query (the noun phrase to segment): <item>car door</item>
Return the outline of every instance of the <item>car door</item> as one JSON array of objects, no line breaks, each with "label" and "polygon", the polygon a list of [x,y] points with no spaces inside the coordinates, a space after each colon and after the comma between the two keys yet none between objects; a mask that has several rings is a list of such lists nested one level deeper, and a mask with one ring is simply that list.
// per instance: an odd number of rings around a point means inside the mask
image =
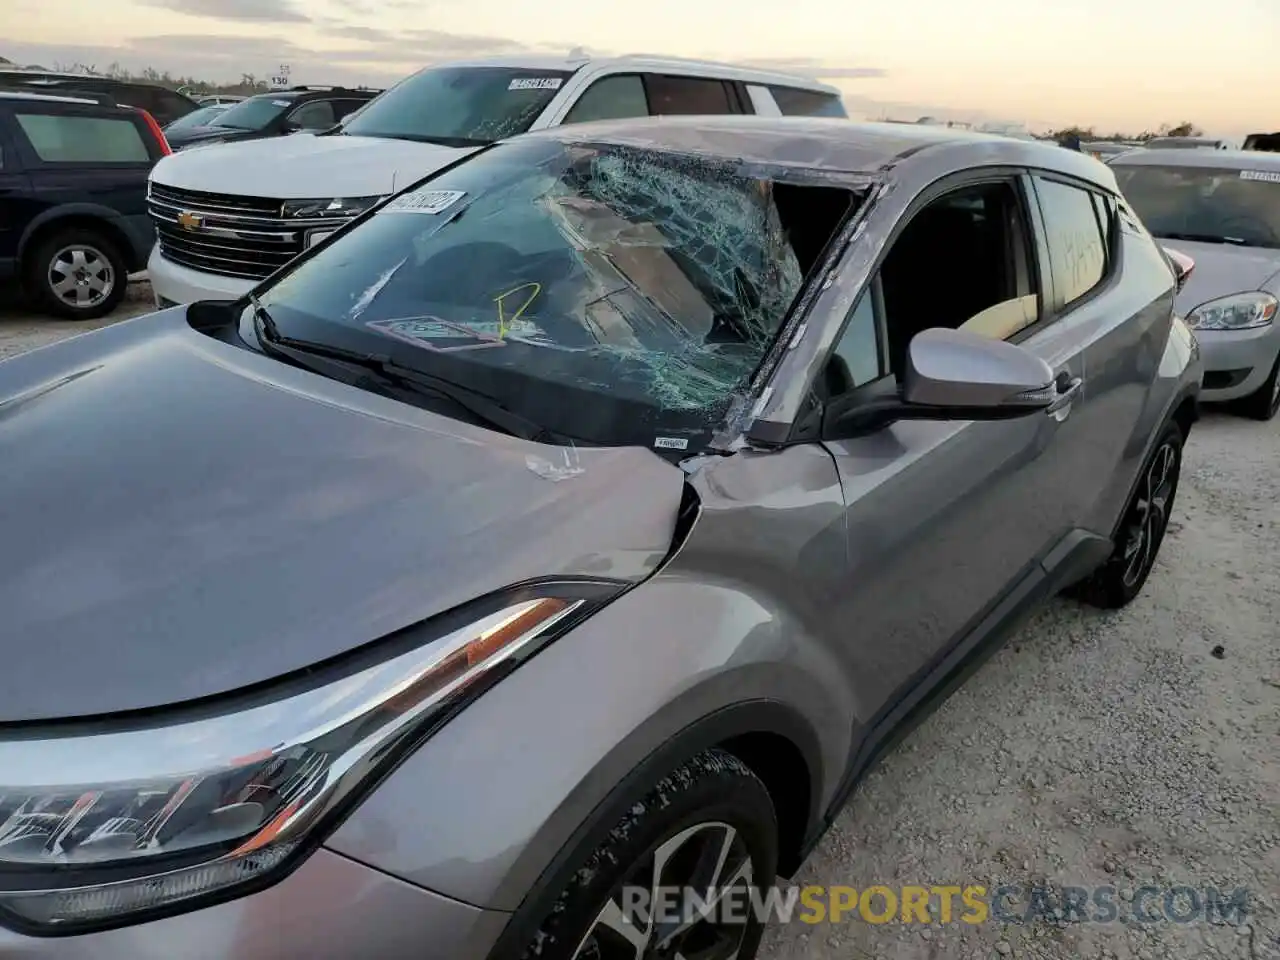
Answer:
[{"label": "car door", "polygon": [[16,151],[11,131],[12,117],[6,105],[0,104],[0,277],[17,269],[18,244],[23,231],[38,210],[31,193],[30,182]]},{"label": "car door", "polygon": [[[845,499],[850,580],[834,614],[848,625],[848,672],[855,682],[860,722],[870,731],[905,708],[926,677],[989,636],[1048,589],[1044,566],[1070,537],[1074,519],[1060,501],[1060,471],[1075,451],[1062,440],[1075,411],[1066,401],[1055,411],[999,422],[897,422],[861,436],[823,438],[839,473]],[[1015,341],[1045,359],[1056,372],[1075,378],[1082,357],[1046,312],[1046,267],[1035,239],[1034,200],[1020,171],[954,177],[935,186],[908,210],[847,320],[816,390],[827,404],[837,397],[870,402],[898,389],[912,336],[925,328],[944,326]]]}]

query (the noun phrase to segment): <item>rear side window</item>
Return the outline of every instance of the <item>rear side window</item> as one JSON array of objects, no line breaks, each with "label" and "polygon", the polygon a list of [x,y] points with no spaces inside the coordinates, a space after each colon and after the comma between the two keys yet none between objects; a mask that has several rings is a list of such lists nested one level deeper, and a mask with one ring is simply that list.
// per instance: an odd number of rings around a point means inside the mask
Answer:
[{"label": "rear side window", "polygon": [[324,100],[318,100],[304,104],[293,111],[288,118],[291,124],[305,130],[312,130],[325,129],[334,125],[336,119],[332,103]]},{"label": "rear side window", "polygon": [[783,116],[810,116],[847,117],[847,113],[838,95],[787,87],[773,86],[768,88]]},{"label": "rear side window", "polygon": [[1107,248],[1092,192],[1054,180],[1036,178],[1035,188],[1044,217],[1052,275],[1059,309],[1067,308],[1093,291],[1105,279],[1107,264]]},{"label": "rear side window", "polygon": [[15,111],[17,121],[39,160],[50,163],[149,163],[151,158],[140,131],[131,119],[120,117],[99,117],[73,114],[53,115]]},{"label": "rear side window", "polygon": [[602,120],[649,116],[649,105],[643,82],[638,74],[607,76],[595,82],[584,92],[565,117],[562,123],[566,124]]},{"label": "rear side window", "polygon": [[713,79],[650,74],[646,78],[646,82],[650,112],[655,116],[670,115],[719,115],[737,112],[729,88],[723,81]]}]

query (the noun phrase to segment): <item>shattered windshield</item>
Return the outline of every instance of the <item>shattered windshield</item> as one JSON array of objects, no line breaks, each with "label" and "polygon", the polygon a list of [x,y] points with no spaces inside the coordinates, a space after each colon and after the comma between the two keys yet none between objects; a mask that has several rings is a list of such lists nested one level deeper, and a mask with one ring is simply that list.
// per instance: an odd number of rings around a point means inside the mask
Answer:
[{"label": "shattered windshield", "polygon": [[453,146],[485,144],[526,132],[571,75],[572,71],[497,67],[446,67],[425,70],[405,80],[372,101],[342,128],[348,135],[415,140]]},{"label": "shattered windshield", "polygon": [[637,444],[680,450],[703,445],[764,358],[808,272],[855,199],[845,189],[787,184],[723,161],[617,146],[575,145],[539,139],[500,145],[402,195],[260,293],[282,336],[325,342],[343,349],[390,355],[397,363],[466,386],[565,436],[600,445]]}]

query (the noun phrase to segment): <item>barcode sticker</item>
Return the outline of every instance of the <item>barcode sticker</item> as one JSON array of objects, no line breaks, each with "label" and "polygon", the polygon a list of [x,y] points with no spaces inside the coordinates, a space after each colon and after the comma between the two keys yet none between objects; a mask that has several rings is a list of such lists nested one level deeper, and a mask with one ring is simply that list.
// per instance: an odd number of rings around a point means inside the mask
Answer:
[{"label": "barcode sticker", "polygon": [[1240,172],[1240,179],[1244,180],[1259,181],[1275,183],[1280,183],[1280,171],[1267,171],[1245,170]]},{"label": "barcode sticker", "polygon": [[447,190],[421,190],[404,194],[394,199],[383,208],[387,212],[403,212],[425,214],[437,214],[451,207],[465,196],[465,191]]},{"label": "barcode sticker", "polygon": [[514,78],[510,82],[507,90],[556,90],[560,88],[563,82],[561,78],[547,78]]},{"label": "barcode sticker", "polygon": [[680,450],[684,450],[688,448],[688,438],[655,437],[654,446],[656,448]]}]

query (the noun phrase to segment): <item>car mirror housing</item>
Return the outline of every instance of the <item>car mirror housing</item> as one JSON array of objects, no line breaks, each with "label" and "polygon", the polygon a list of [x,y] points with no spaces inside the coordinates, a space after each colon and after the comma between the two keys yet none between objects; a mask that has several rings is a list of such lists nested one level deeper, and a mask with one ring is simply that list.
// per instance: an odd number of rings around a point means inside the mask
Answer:
[{"label": "car mirror housing", "polygon": [[1047,363],[1021,346],[958,329],[932,328],[917,334],[909,344],[905,373],[896,395],[843,405],[830,411],[828,435],[846,437],[877,429],[897,420],[1010,420],[1048,409],[1059,398],[1053,371]]}]

